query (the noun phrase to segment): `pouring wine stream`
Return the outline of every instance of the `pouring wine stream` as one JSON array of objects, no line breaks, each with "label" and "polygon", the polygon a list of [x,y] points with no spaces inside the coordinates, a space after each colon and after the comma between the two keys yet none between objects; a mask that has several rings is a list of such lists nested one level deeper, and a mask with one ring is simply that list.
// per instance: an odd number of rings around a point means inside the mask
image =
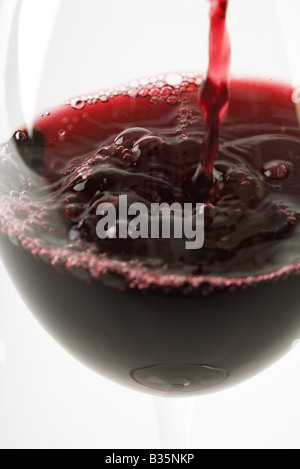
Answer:
[{"label": "pouring wine stream", "polygon": [[207,197],[208,193],[212,190],[213,182],[213,166],[219,150],[219,132],[221,119],[226,109],[229,99],[230,49],[230,40],[226,25],[226,17],[229,0],[210,0],[210,26],[209,49],[209,65],[206,79],[200,89],[199,98],[199,102],[204,112],[206,126],[206,130],[203,141],[199,164],[193,178],[193,182],[195,193],[203,197]]}]

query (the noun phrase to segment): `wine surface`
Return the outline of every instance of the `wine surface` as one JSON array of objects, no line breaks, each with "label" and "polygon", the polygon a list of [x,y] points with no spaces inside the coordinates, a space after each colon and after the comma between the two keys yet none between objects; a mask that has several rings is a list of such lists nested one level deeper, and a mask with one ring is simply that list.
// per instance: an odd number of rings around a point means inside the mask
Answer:
[{"label": "wine surface", "polygon": [[[206,126],[198,102],[202,78],[191,74],[172,74],[135,83],[135,88],[120,88],[105,94],[76,99],[37,119],[33,129],[19,130],[9,143],[1,147],[1,231],[14,242],[60,271],[67,270],[85,280],[100,279],[109,272],[115,274],[124,286],[142,289],[175,289],[184,292],[210,293],[216,289],[232,288],[268,280],[299,270],[300,254],[299,244],[300,140],[297,112],[291,98],[294,89],[278,83],[231,79],[229,105],[220,130],[219,153],[214,165],[212,191],[207,199],[195,192],[191,181],[198,165]],[[205,243],[202,249],[189,251],[185,247],[185,239],[156,239],[99,239],[96,233],[98,204],[106,202],[118,204],[118,195],[127,194],[129,203],[142,202],[148,207],[152,203],[205,203]]]}]

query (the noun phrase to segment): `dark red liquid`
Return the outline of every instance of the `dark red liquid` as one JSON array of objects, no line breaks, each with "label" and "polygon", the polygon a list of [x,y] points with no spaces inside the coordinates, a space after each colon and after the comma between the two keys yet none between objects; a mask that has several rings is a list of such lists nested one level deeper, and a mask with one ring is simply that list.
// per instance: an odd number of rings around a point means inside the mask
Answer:
[{"label": "dark red liquid", "polygon": [[226,25],[226,17],[228,5],[228,0],[211,0],[209,50],[209,64],[207,76],[200,90],[200,105],[204,112],[206,128],[201,148],[200,161],[193,179],[194,189],[197,194],[202,194],[208,196],[210,190],[213,190],[213,166],[219,151],[219,135],[221,115],[225,112],[228,104],[229,96],[230,52],[230,40]]},{"label": "dark red liquid", "polygon": [[82,361],[99,372],[130,386],[172,393],[204,392],[229,386],[259,371],[289,350],[300,329],[298,290],[299,286],[300,136],[297,112],[291,98],[294,89],[277,83],[231,80],[229,106],[220,128],[218,157],[214,164],[212,193],[205,201],[205,246],[200,251],[186,251],[184,239],[154,240],[109,239],[102,242],[96,235],[96,206],[103,201],[117,201],[117,196],[126,193],[130,202],[199,202],[191,182],[199,163],[206,126],[199,102],[201,78],[188,74],[180,77],[168,77],[131,89],[74,101],[38,119],[33,128],[17,132],[12,140],[1,148],[1,245],[2,257],[25,300],[47,329]]}]

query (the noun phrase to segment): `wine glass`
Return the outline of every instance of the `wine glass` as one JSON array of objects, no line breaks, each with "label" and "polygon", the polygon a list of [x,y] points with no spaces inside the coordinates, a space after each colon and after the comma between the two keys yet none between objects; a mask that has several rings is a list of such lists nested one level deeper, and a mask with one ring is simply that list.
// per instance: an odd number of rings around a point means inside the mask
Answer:
[{"label": "wine glass", "polygon": [[[297,113],[299,69],[294,58],[297,32],[290,25],[299,12],[298,5],[290,0],[290,11],[280,2],[269,2],[265,11],[255,1],[251,5],[257,33],[242,23],[240,14],[246,2],[231,1],[228,23],[232,44],[232,75],[246,77],[231,80],[232,107],[222,121],[220,138],[222,158],[232,153],[241,158],[255,137],[260,136],[255,152],[269,152],[261,177],[268,178],[281,208],[270,215],[270,206],[261,209],[262,193],[249,210],[260,209],[258,225],[248,257],[242,260],[247,264],[229,275],[227,269],[231,268],[229,252],[224,245],[210,275],[204,275],[192,265],[191,254],[181,260],[177,254],[183,246],[172,244],[113,243],[114,238],[99,244],[90,231],[96,225],[93,217],[94,185],[111,195],[128,193],[132,186],[118,187],[128,175],[139,169],[137,157],[145,151],[147,156],[163,155],[167,174],[172,163],[165,147],[172,144],[173,156],[187,154],[187,161],[194,169],[197,134],[193,122],[200,119],[189,96],[198,96],[208,61],[209,3],[199,0],[190,2],[189,9],[173,2],[149,2],[146,22],[144,5],[136,1],[95,2],[47,2],[47,9],[33,0],[2,2],[3,38],[1,47],[2,81],[7,99],[1,109],[4,126],[1,130],[2,152],[1,189],[3,213],[1,243],[2,259],[22,296],[44,327],[78,359],[101,374],[124,385],[160,396],[191,396],[222,390],[258,373],[286,353],[299,335],[300,320],[297,297],[298,277],[290,266],[299,262],[296,252],[286,261],[287,247],[269,246],[271,232],[281,230],[278,239],[288,243],[297,228],[294,201],[286,208],[286,193],[290,187],[297,194],[297,171],[296,160],[299,144]],[[102,163],[120,158],[118,180],[114,180],[111,167],[99,180],[90,172],[96,152]],[[142,184],[133,183],[138,196],[157,195],[155,187],[142,178]],[[250,187],[249,198],[253,198],[252,179],[235,180],[246,174],[244,168],[236,175],[231,167],[234,184]],[[186,430],[193,404],[184,402],[180,427]],[[170,142],[167,127],[174,112],[180,124]],[[172,200],[169,187],[158,191],[160,203]],[[235,140],[236,149],[229,138],[233,122],[240,122]],[[266,119],[271,116],[276,122],[276,132],[270,133]],[[270,248],[277,268],[266,266]],[[248,266],[253,255],[257,264],[256,272]],[[216,163],[216,180],[225,169]],[[271,60],[270,52],[276,47],[277,60]],[[171,184],[182,184],[176,175]],[[32,11],[39,20],[32,25]],[[179,421],[179,402],[174,400]],[[270,30],[265,33],[266,14]],[[189,180],[182,193],[189,193]],[[176,33],[181,30],[188,31],[187,36]],[[241,114],[241,101],[247,110]],[[116,152],[117,146],[122,152],[121,159]],[[172,401],[163,406],[175,407]],[[203,134],[203,121],[199,128]]]}]

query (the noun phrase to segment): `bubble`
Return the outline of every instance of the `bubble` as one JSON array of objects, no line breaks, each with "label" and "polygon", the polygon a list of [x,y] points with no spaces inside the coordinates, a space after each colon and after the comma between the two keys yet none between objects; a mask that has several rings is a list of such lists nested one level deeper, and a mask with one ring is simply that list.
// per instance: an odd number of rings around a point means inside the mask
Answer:
[{"label": "bubble", "polygon": [[175,105],[177,104],[179,100],[177,96],[173,95],[175,96],[169,96],[167,99],[167,103],[171,105]]},{"label": "bubble", "polygon": [[294,91],[292,95],[292,100],[294,104],[299,104],[300,102],[300,87],[295,90]]},{"label": "bubble", "polygon": [[149,130],[142,128],[130,128],[132,129],[127,129],[117,136],[114,142],[116,146],[132,147],[135,143],[137,141],[141,138],[152,134]]},{"label": "bubble", "polygon": [[143,98],[144,98],[148,97],[149,93],[150,92],[146,89],[144,88],[139,91],[139,96]]},{"label": "bubble", "polygon": [[172,87],[168,86],[165,86],[161,91],[163,95],[167,96],[171,95],[173,90]]},{"label": "bubble", "polygon": [[78,98],[74,98],[71,102],[71,105],[73,109],[78,110],[82,110],[85,106],[85,101],[84,103],[83,99]]},{"label": "bubble", "polygon": [[177,73],[172,73],[166,76],[166,83],[171,86],[177,86],[181,85],[182,81],[183,80],[181,75]]},{"label": "bubble", "polygon": [[100,101],[103,103],[107,103],[109,101],[109,97],[107,95],[103,95],[100,97]]},{"label": "bubble", "polygon": [[142,155],[149,156],[154,155],[152,154],[158,153],[164,143],[164,141],[159,137],[153,135],[150,135],[143,137],[136,142],[133,147],[132,152],[134,159],[134,163],[138,163],[137,162]]},{"label": "bubble", "polygon": [[88,100],[87,103],[89,105],[93,105],[97,104],[98,100],[99,99],[93,98],[92,98]]},{"label": "bubble", "polygon": [[139,92],[140,91],[136,88],[132,89],[131,88],[128,92],[128,96],[131,98],[136,98],[138,96]]},{"label": "bubble", "polygon": [[161,103],[165,101],[165,97],[157,96],[152,96],[150,100],[151,103],[153,104],[157,104]]},{"label": "bubble", "polygon": [[60,137],[64,137],[66,135],[66,131],[63,129],[61,129],[58,133]]},{"label": "bubble", "polygon": [[22,131],[17,131],[15,134],[15,140],[19,142],[28,140],[28,137],[26,132]]},{"label": "bubble", "polygon": [[282,162],[276,161],[272,161],[274,162],[269,162],[264,168],[264,174],[268,179],[279,180],[283,180],[287,179],[290,173],[291,169],[291,165]]},{"label": "bubble", "polygon": [[160,92],[157,88],[152,88],[151,90],[150,88],[149,95],[152,97],[157,96],[161,93]]},{"label": "bubble", "polygon": [[182,90],[180,87],[176,87],[172,92],[173,95],[175,96],[179,96],[181,94]]}]

